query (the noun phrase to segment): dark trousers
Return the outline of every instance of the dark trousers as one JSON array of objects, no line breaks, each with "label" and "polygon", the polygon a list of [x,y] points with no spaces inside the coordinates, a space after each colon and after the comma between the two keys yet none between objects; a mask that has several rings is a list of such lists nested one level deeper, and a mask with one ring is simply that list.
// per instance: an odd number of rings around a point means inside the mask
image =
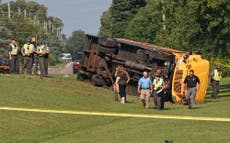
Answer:
[{"label": "dark trousers", "polygon": [[14,73],[19,73],[19,63],[18,56],[17,55],[13,55],[12,58],[11,63],[11,67],[10,72],[12,73],[16,72]]},{"label": "dark trousers", "polygon": [[44,58],[45,60],[44,56],[40,56],[39,59],[40,75],[41,76],[45,76],[45,65]]},{"label": "dark trousers", "polygon": [[165,100],[164,96],[163,91],[161,93],[157,94],[155,90],[153,94],[153,99],[155,106],[156,109],[161,110],[159,109],[164,109],[164,104]]},{"label": "dark trousers", "polygon": [[153,100],[155,107],[156,109],[157,107],[157,95],[155,90],[153,93]]},{"label": "dark trousers", "polygon": [[213,79],[211,83],[212,85],[212,89],[213,91],[212,96],[213,98],[217,98],[218,97],[219,89],[219,82],[214,80]]},{"label": "dark trousers", "polygon": [[31,56],[24,56],[24,58],[22,72],[23,74],[25,72],[25,68],[27,70],[27,74],[31,74],[32,72],[32,66],[33,62],[32,64],[33,60]]},{"label": "dark trousers", "polygon": [[38,75],[38,68],[39,62],[39,58],[37,54],[34,54],[33,60],[34,68],[34,74],[37,75]]},{"label": "dark trousers", "polygon": [[126,102],[126,85],[120,84],[119,85],[119,91],[120,97],[124,97]]},{"label": "dark trousers", "polygon": [[48,56],[45,56],[44,59],[44,70],[45,76],[48,76]]}]

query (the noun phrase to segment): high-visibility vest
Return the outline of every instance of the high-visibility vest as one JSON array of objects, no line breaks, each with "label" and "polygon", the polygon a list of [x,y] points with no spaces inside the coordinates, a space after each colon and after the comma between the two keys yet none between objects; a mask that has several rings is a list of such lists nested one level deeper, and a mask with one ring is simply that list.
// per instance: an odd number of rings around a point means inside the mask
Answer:
[{"label": "high-visibility vest", "polygon": [[153,82],[154,86],[154,90],[156,90],[162,87],[163,85],[163,79],[161,78],[157,79],[154,79]]},{"label": "high-visibility vest", "polygon": [[46,53],[46,49],[45,45],[41,45],[37,47],[37,50],[38,54],[43,55]]},{"label": "high-visibility vest", "polygon": [[12,55],[17,55],[18,54],[18,50],[16,46],[15,45],[11,43],[10,45],[12,49],[11,52]]},{"label": "high-visibility vest", "polygon": [[49,47],[47,45],[46,48],[45,48],[47,53],[51,52],[50,51]]},{"label": "high-visibility vest", "polygon": [[219,73],[216,69],[214,70],[213,79],[216,81],[220,81],[221,77],[221,73],[220,75]]},{"label": "high-visibility vest", "polygon": [[27,56],[31,54],[32,53],[34,49],[34,45],[32,44],[24,44],[23,49],[26,56],[27,54]]}]

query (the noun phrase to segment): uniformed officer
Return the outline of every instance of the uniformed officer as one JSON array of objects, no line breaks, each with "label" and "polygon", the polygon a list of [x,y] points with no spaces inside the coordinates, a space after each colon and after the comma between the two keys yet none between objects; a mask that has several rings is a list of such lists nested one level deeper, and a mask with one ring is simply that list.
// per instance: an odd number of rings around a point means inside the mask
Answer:
[{"label": "uniformed officer", "polygon": [[[188,87],[187,88],[186,99],[189,105],[189,109],[192,109],[195,105],[195,100],[196,94],[199,90],[200,86],[200,82],[199,78],[195,75],[194,74],[194,70],[190,70],[189,73],[188,77],[187,75],[184,81],[184,86]],[[183,94],[184,87],[181,89],[183,89],[182,92]]]},{"label": "uniformed officer", "polygon": [[21,50],[22,56],[23,54],[23,60],[24,58],[22,72],[23,74],[26,67],[27,71],[27,74],[30,74],[31,76],[32,70],[32,65],[33,67],[32,63],[33,65],[32,61],[33,63],[32,55],[34,51],[34,45],[30,43],[30,42],[29,38],[26,43],[27,44],[24,44]]},{"label": "uniformed officer", "polygon": [[141,103],[142,101],[143,105],[147,110],[149,108],[150,102],[150,95],[152,91],[152,82],[149,76],[148,77],[148,73],[146,71],[144,72],[143,73],[143,77],[139,79],[138,86],[138,92],[140,95]]},{"label": "uniformed officer", "polygon": [[39,41],[38,44],[37,49],[37,53],[39,57],[39,62],[40,72],[40,76],[43,77],[45,76],[45,63],[44,59],[46,58],[44,58],[46,54],[46,48],[43,42],[41,41]]},{"label": "uniformed officer", "polygon": [[45,50],[44,63],[44,67],[45,71],[44,69],[45,73],[45,77],[49,76],[48,75],[48,66],[49,62],[48,64],[49,59],[50,49],[46,44],[45,46]]},{"label": "uniformed officer", "polygon": [[20,49],[18,45],[17,44],[16,40],[14,39],[12,39],[11,43],[9,45],[9,52],[8,52],[10,63],[11,61],[11,67],[10,71],[12,72],[19,73],[19,63],[18,56]]},{"label": "uniformed officer", "polygon": [[162,109],[164,109],[164,90],[166,87],[165,83],[164,82],[163,77],[161,76],[162,75],[156,72],[155,75],[155,77],[153,81],[153,89],[154,89],[153,93],[153,97],[155,105],[155,108],[159,110]]},{"label": "uniformed officer", "polygon": [[34,53],[32,54],[33,60],[33,66],[34,68],[33,73],[36,75],[38,75],[38,66],[39,62],[38,59],[39,61],[38,56],[36,50],[37,52],[36,48],[37,50],[37,42],[35,37],[32,37],[31,42],[32,45],[33,43],[34,47]]},{"label": "uniformed officer", "polygon": [[213,93],[212,94],[213,99],[214,98],[218,98],[219,88],[219,83],[223,75],[222,71],[221,73],[221,69],[220,65],[217,65],[215,71],[214,69],[210,76],[210,78],[212,86]]}]

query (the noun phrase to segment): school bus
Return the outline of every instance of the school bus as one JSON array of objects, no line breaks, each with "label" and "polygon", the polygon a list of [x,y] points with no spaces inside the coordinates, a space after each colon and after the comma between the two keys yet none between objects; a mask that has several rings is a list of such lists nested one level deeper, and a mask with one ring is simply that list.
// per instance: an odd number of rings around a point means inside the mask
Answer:
[{"label": "school bus", "polygon": [[201,53],[197,52],[192,52],[182,51],[164,47],[158,46],[152,44],[140,42],[133,41],[128,39],[116,38],[109,38],[91,35],[86,35],[85,42],[83,50],[83,54],[81,62],[81,68],[78,74],[78,79],[83,80],[89,80],[98,86],[112,86],[114,79],[115,68],[120,65],[125,67],[131,78],[130,82],[127,89],[128,93],[133,95],[137,95],[137,86],[139,78],[142,77],[143,71],[148,71],[151,78],[154,78],[154,75],[157,70],[160,70],[163,77],[167,80],[169,84],[168,88],[165,92],[166,100],[174,102],[182,103],[186,93],[186,89],[183,94],[183,82],[185,78],[188,74],[189,70],[193,69],[195,73],[200,79],[200,89],[196,96],[196,102],[203,102],[205,97],[208,84],[209,65],[209,61],[203,59]]}]

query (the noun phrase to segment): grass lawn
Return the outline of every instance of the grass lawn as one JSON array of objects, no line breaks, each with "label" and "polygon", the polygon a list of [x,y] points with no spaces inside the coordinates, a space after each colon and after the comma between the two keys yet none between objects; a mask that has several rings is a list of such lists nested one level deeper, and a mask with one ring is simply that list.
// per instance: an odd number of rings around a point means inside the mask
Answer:
[{"label": "grass lawn", "polygon": [[[38,143],[42,142],[46,143],[118,143],[122,142],[127,143],[163,143],[167,140],[173,140],[173,143],[215,143],[217,142],[226,143],[230,142],[229,130],[230,126],[230,122],[201,121],[183,120],[155,119],[112,117],[90,116],[42,113],[11,111],[6,111],[0,110],[0,142],[5,143]],[[46,79],[40,79],[36,77],[29,78],[16,75],[0,76],[0,106],[30,108],[65,110],[92,111],[124,113],[151,114],[206,117],[217,117],[230,118],[230,79],[223,79],[221,83],[220,99],[211,99],[209,89],[205,104],[198,104],[194,110],[188,110],[186,106],[168,103],[166,105],[166,110],[162,111],[157,111],[152,109],[146,110],[142,108],[138,98],[132,96],[128,96],[128,104],[122,105],[113,101],[113,92],[110,90],[92,86],[91,83],[76,81],[74,75],[68,78],[64,78],[60,76],[51,77]]]}]

